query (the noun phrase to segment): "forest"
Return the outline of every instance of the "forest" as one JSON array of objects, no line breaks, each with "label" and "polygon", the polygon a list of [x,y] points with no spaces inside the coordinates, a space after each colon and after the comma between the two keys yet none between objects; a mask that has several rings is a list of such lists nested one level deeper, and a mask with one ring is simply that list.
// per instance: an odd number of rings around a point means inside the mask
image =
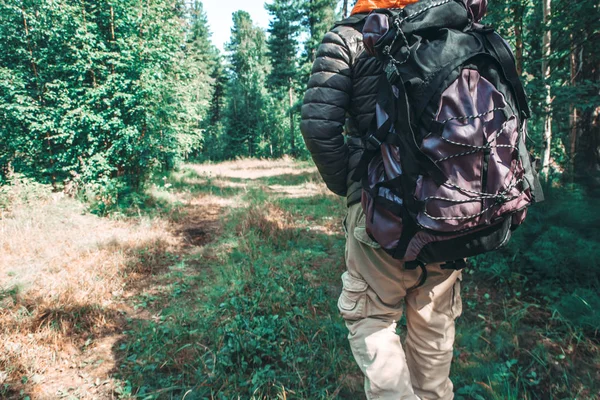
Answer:
[{"label": "forest", "polygon": [[[79,398],[296,399],[363,399],[362,380],[346,341],[347,332],[335,306],[344,267],[343,200],[326,190],[300,134],[300,110],[315,54],[326,31],[352,11],[353,0],[269,0],[263,5],[271,17],[267,30],[256,25],[248,11],[233,12],[231,35],[222,52],[213,42],[210,23],[201,0],[0,0],[0,394],[0,398],[29,399]],[[547,201],[535,206],[507,249],[472,259],[464,285],[464,313],[458,323],[452,378],[459,399],[599,399],[600,385],[600,211],[600,13],[598,1],[490,0],[484,22],[494,27],[511,45],[533,112],[528,124],[528,146],[538,161]]]},{"label": "forest", "polygon": [[[201,1],[123,1],[113,2],[18,1],[6,0],[0,6],[1,29],[0,88],[2,124],[0,134],[0,178],[5,182],[10,170],[56,186],[80,187],[91,185],[95,191],[118,190],[124,186],[140,187],[153,172],[170,170],[184,160],[224,160],[242,156],[276,158],[286,155],[304,158],[308,157],[299,132],[299,109],[316,50],[325,32],[353,6],[333,0],[276,0],[265,5],[272,19],[266,32],[254,25],[248,12],[234,12],[230,41],[222,55],[211,42],[211,32]],[[528,121],[531,141],[546,176],[597,184],[600,161],[598,111],[599,98],[598,9],[594,1],[575,2],[505,0],[490,2],[486,23],[495,27],[513,46],[519,71],[524,78],[534,116]]]}]

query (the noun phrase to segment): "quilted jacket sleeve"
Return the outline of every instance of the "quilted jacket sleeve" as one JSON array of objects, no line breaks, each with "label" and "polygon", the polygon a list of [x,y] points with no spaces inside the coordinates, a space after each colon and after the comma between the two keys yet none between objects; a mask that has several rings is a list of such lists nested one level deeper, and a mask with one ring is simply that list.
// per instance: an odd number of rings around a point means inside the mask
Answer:
[{"label": "quilted jacket sleeve", "polygon": [[352,87],[350,51],[342,38],[336,32],[328,32],[324,38],[318,50],[305,96],[302,111],[301,131],[307,146],[320,173],[329,189],[340,196],[346,196],[349,151],[344,139],[343,130],[346,117],[346,112],[349,106]]}]

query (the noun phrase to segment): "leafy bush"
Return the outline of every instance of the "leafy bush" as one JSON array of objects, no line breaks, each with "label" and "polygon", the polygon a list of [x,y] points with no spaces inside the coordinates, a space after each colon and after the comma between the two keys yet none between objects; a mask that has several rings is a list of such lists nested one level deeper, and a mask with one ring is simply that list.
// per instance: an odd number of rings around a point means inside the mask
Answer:
[{"label": "leafy bush", "polygon": [[75,176],[82,182],[102,182],[117,177],[135,187],[145,180],[152,169],[170,169],[179,158],[200,145],[201,133],[189,125],[198,125],[198,114],[185,109],[184,93],[176,90],[189,82],[189,70],[183,70],[180,61],[184,57],[180,45],[183,34],[179,10],[166,1],[153,2],[141,12],[137,2],[127,0],[111,3],[52,1],[23,2],[8,0],[0,3],[0,42],[4,45],[0,57],[0,148],[0,179],[5,179],[9,164],[18,172],[47,183],[59,184]]},{"label": "leafy bush", "polygon": [[508,246],[496,252],[476,257],[472,261],[476,271],[485,277],[502,284],[517,284],[514,291],[519,291],[519,285],[552,303],[564,318],[571,321],[575,326],[593,334],[598,331],[600,324],[600,316],[597,311],[600,300],[599,290],[600,286],[600,214],[597,210],[597,196],[593,192],[577,186],[567,187],[557,187],[547,186],[545,189],[546,201],[532,206],[525,224],[517,230]]}]

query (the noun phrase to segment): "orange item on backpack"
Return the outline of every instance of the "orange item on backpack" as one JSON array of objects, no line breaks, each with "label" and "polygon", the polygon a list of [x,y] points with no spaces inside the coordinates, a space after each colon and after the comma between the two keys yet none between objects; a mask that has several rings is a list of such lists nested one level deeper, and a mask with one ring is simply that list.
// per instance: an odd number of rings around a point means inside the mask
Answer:
[{"label": "orange item on backpack", "polygon": [[366,13],[371,11],[375,9],[402,8],[410,4],[416,3],[419,0],[358,0],[351,14]]}]

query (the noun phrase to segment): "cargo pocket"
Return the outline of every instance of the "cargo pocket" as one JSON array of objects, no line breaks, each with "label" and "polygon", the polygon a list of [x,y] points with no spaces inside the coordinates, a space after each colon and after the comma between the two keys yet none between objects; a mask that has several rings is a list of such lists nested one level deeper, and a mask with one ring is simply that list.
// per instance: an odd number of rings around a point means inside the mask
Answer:
[{"label": "cargo pocket", "polygon": [[452,291],[452,315],[455,319],[459,317],[462,313],[462,300],[460,292],[461,288],[462,274],[459,274],[453,286]]},{"label": "cargo pocket", "polygon": [[355,239],[364,244],[373,248],[377,249],[381,248],[381,245],[375,241],[370,237],[366,231],[366,217],[364,213],[362,213],[353,232],[353,235]]},{"label": "cargo pocket", "polygon": [[338,300],[338,307],[343,318],[352,321],[363,318],[367,299],[366,292],[368,288],[368,284],[360,278],[350,275],[347,271],[342,274],[343,287],[342,292]]}]

